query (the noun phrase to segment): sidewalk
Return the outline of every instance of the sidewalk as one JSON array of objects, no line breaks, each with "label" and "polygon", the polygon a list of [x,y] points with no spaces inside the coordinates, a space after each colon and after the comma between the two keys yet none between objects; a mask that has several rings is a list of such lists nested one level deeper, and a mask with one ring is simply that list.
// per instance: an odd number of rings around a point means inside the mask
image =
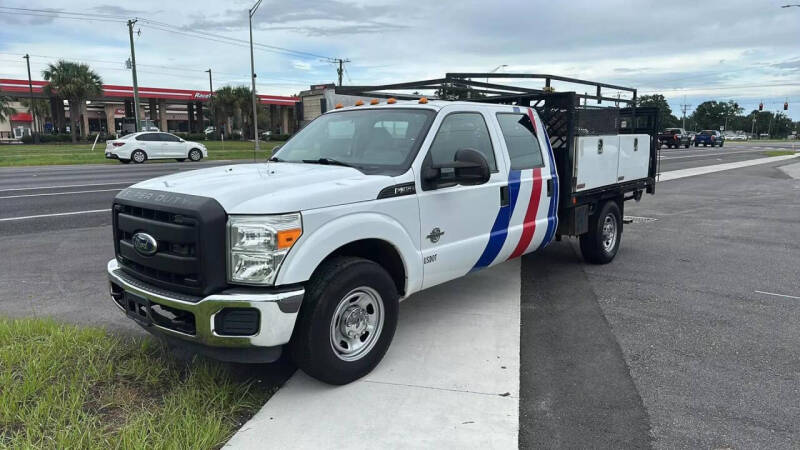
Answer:
[{"label": "sidewalk", "polygon": [[517,448],[519,403],[520,264],[515,260],[422,292],[401,303],[399,324],[393,343],[382,362],[369,376],[348,385],[336,387],[323,384],[298,371],[287,383],[226,445],[227,449],[296,448],[491,448],[504,449]]}]

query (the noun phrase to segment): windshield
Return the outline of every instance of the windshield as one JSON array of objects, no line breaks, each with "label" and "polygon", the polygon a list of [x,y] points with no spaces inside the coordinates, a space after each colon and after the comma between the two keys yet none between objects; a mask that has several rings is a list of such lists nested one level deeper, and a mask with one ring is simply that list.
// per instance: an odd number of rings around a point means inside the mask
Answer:
[{"label": "windshield", "polygon": [[310,123],[282,147],[274,156],[280,162],[333,163],[352,166],[366,173],[377,173],[391,175],[405,172],[413,159],[436,112],[426,109],[392,109],[374,109],[352,110],[325,114]]}]

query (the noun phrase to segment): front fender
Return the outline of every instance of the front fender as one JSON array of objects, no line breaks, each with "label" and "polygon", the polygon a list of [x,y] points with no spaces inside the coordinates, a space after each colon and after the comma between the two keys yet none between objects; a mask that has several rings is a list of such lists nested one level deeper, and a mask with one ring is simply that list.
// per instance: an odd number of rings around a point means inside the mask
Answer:
[{"label": "front fender", "polygon": [[407,278],[405,291],[407,295],[420,289],[423,275],[421,254],[415,245],[413,239],[402,225],[395,219],[385,214],[373,212],[363,212],[348,215],[326,222],[308,234],[304,233],[290,251],[280,269],[275,285],[302,283],[307,281],[321,262],[337,249],[347,244],[364,239],[380,239],[394,246],[402,260]]}]

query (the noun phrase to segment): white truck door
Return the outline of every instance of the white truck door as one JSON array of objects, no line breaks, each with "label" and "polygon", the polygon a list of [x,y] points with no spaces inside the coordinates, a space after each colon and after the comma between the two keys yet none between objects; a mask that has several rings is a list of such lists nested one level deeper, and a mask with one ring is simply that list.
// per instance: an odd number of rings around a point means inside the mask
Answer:
[{"label": "white truck door", "polygon": [[[509,209],[501,204],[501,198],[508,202],[510,184],[514,184],[514,192],[518,184],[518,179],[510,183],[505,160],[500,154],[501,143],[496,133],[490,133],[489,125],[494,118],[478,106],[453,106],[443,107],[430,130],[434,137],[427,148],[423,146],[415,171],[419,180],[418,199],[420,208],[421,246],[423,261],[423,289],[464,275],[473,269],[481,258],[491,234],[498,232],[493,227],[498,211]],[[482,185],[466,186],[459,185],[427,190],[419,175],[426,164],[435,165],[453,161],[456,151],[465,148],[470,148],[481,152],[488,161],[491,172],[490,180]]]}]

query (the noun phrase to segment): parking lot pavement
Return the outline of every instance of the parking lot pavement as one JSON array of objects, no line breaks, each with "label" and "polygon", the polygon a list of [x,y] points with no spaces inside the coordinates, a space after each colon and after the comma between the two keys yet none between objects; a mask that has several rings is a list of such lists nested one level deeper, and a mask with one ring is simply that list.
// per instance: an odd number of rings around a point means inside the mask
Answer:
[{"label": "parking lot pavement", "polygon": [[517,447],[519,400],[519,319],[520,265],[517,259],[422,292],[401,303],[400,318],[393,343],[380,365],[364,378],[345,386],[329,386],[298,373],[231,439],[226,448],[237,449],[262,449],[266,442],[272,448],[346,448],[361,449],[384,448],[467,448],[508,449]]},{"label": "parking lot pavement", "polygon": [[[800,350],[796,344],[800,339],[800,299],[760,293],[800,296],[798,277],[800,262],[800,179],[800,165],[792,161],[716,173],[658,184],[656,196],[626,207],[626,214],[658,219],[653,222],[627,225],[620,252],[614,263],[604,266],[583,266],[588,283],[615,336],[649,417],[655,448],[798,448],[800,441]],[[570,245],[577,254],[574,242],[560,244]]]}]

